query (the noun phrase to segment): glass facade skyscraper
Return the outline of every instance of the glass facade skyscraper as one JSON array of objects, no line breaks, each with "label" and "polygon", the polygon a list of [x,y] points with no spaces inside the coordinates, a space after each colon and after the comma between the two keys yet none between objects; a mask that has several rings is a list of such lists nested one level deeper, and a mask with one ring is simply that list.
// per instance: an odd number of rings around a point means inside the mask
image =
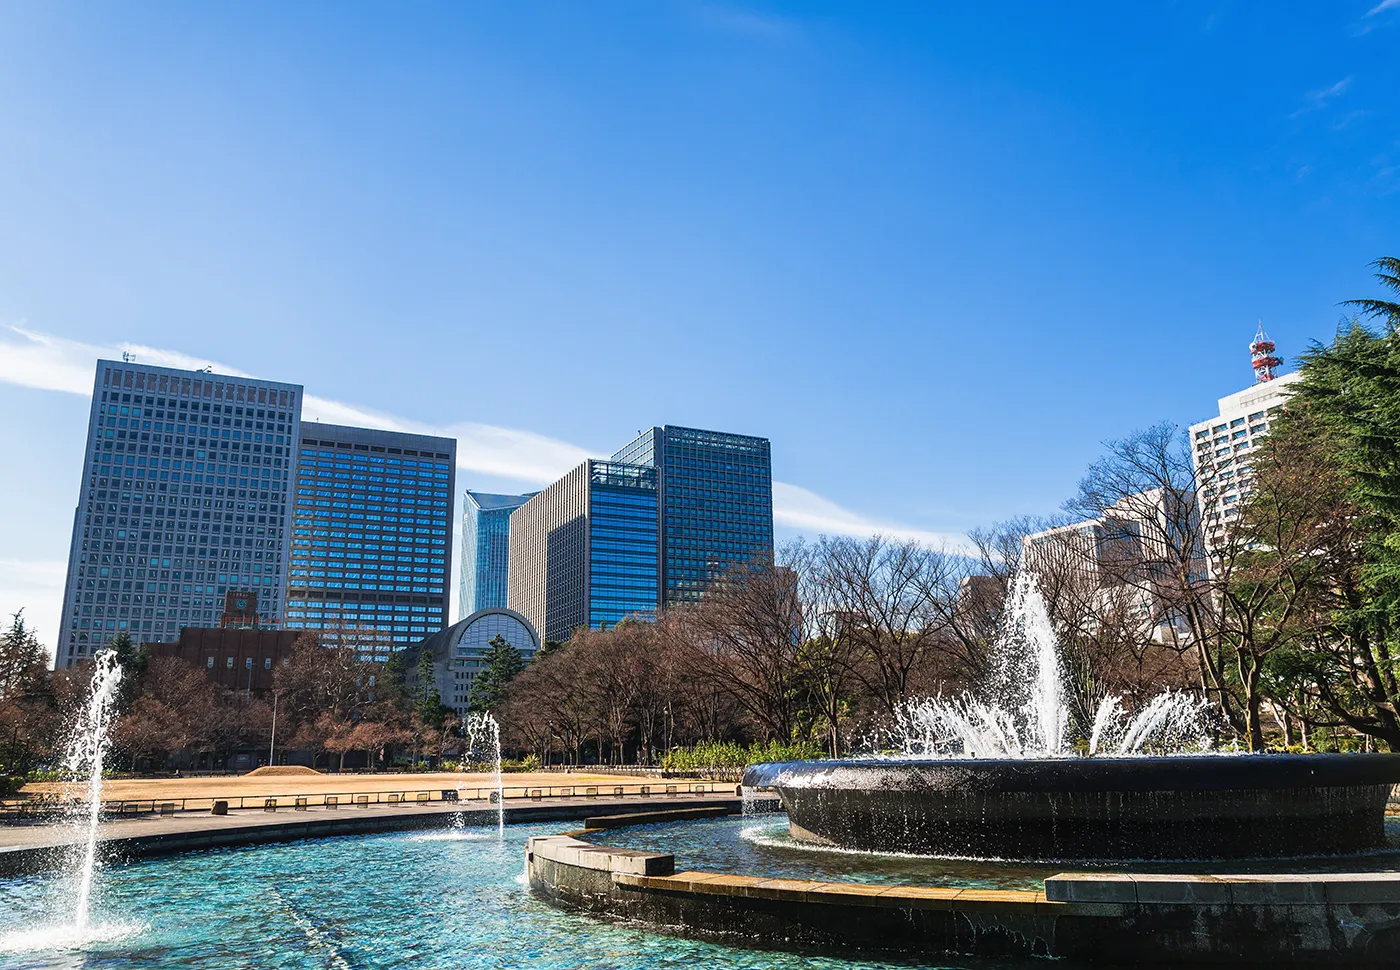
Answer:
[{"label": "glass facade skyscraper", "polygon": [[385,654],[443,629],[447,624],[456,443],[454,439],[307,422],[301,426],[295,478],[295,500],[286,597],[286,627],[294,629],[314,629],[330,640],[351,632],[366,654]]},{"label": "glass facade skyscraper", "polygon": [[460,620],[483,608],[505,608],[507,601],[507,582],[509,555],[509,523],[511,513],[537,493],[533,492],[522,495],[506,495],[465,490],[464,494],[462,520],[461,566],[458,615]]},{"label": "glass facade skyscraper", "polygon": [[698,600],[709,584],[737,565],[773,560],[771,445],[766,438],[665,425],[647,430],[612,456],[614,461],[655,467],[658,477],[658,518],[660,606],[665,607]]},{"label": "glass facade skyscraper", "polygon": [[655,470],[644,466],[609,462],[590,462],[589,569],[589,628],[611,627],[630,616],[654,617],[658,607],[657,567],[658,551],[655,530],[657,495]]},{"label": "glass facade skyscraper", "polygon": [[299,432],[302,386],[152,366],[130,361],[97,361],[78,507],[75,514],[55,664],[60,669],[89,658],[115,635],[125,631],[139,642],[173,642],[183,626],[214,626],[228,590],[257,590],[258,621],[272,624],[279,616],[289,538],[289,489],[293,444]]},{"label": "glass facade skyscraper", "polygon": [[566,641],[578,628],[612,626],[629,616],[654,616],[658,606],[657,473],[653,467],[589,460],[512,512],[509,533],[508,606],[528,618],[546,640]]}]

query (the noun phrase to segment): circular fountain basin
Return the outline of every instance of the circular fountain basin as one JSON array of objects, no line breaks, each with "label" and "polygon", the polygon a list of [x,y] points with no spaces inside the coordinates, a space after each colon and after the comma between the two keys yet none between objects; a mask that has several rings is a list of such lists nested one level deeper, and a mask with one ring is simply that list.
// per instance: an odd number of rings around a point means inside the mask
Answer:
[{"label": "circular fountain basin", "polygon": [[1369,851],[1385,845],[1384,812],[1393,785],[1400,783],[1400,754],[1325,754],[1313,755],[1133,757],[1129,758],[850,760],[768,763],[751,766],[744,775],[744,787],[775,789],[788,813],[791,835],[798,840],[859,850],[1008,859],[1205,859],[1289,857]]}]

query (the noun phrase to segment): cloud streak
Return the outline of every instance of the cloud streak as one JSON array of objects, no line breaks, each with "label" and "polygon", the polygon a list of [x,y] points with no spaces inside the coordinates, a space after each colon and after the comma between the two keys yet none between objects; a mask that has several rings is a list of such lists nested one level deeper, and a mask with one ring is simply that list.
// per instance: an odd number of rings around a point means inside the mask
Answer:
[{"label": "cloud streak", "polygon": [[957,550],[967,547],[967,539],[963,535],[924,530],[872,519],[843,507],[801,486],[773,481],[774,524],[809,533],[863,537],[878,534],[894,538],[917,541],[932,546]]},{"label": "cloud streak", "polygon": [[1307,113],[1323,109],[1331,102],[1346,92],[1352,83],[1353,77],[1349,76],[1329,86],[1309,92],[1304,96],[1304,104],[1292,115],[1295,117]]},{"label": "cloud streak", "polygon": [[1387,10],[1396,9],[1400,9],[1400,0],[1383,0],[1378,5],[1369,10],[1366,16],[1374,16]]},{"label": "cloud streak", "polygon": [[[496,476],[532,484],[550,483],[595,453],[577,445],[530,431],[472,422],[435,426],[309,394],[303,398],[303,426],[308,433],[317,421],[394,431],[452,437],[458,440],[458,467],[465,472]],[[222,363],[173,350],[128,343],[102,346],[75,341],[20,326],[9,326],[10,339],[0,330],[0,382],[32,388],[87,396],[91,393],[94,361],[99,358],[118,359],[124,351],[133,354],[140,363],[186,369],[212,368],[215,373],[247,377],[255,376]],[[942,545],[959,545],[964,537],[876,520],[843,507],[799,485],[774,482],[775,523],[798,531],[844,535],[869,535],[877,533]]]}]

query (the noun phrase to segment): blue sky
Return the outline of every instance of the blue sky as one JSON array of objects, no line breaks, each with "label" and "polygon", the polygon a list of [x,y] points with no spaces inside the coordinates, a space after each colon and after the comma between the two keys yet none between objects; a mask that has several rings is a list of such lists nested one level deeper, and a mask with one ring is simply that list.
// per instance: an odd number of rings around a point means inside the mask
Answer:
[{"label": "blue sky", "polygon": [[10,473],[0,477],[0,611],[26,605],[47,639],[55,631],[95,355],[129,346],[150,362],[194,361],[305,385],[325,417],[459,434],[463,485],[499,491],[535,487],[586,453],[605,454],[649,424],[676,423],[767,435],[773,442],[779,536],[880,530],[938,541],[986,522],[1058,508],[1103,440],[1163,419],[1191,423],[1249,380],[1246,346],[1261,319],[1287,357],[1334,332],[1341,299],[1374,293],[1366,262],[1400,249],[1400,0],[1315,3],[736,4],[649,2],[450,4],[5,4],[0,7],[0,408],[0,444]]}]

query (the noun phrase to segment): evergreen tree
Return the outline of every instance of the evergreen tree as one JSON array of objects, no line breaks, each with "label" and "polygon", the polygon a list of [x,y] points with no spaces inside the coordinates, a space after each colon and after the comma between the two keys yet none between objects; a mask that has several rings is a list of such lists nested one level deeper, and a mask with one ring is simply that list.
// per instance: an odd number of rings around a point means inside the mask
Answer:
[{"label": "evergreen tree", "polygon": [[128,631],[122,630],[109,640],[103,652],[114,651],[122,671],[122,679],[118,687],[115,709],[118,714],[127,712],[139,693],[139,686],[148,666],[149,658],[133,639]]},{"label": "evergreen tree", "polygon": [[436,682],[432,654],[428,649],[421,649],[417,666],[417,675],[418,685],[414,693],[413,704],[415,712],[428,724],[441,725],[444,709]]},{"label": "evergreen tree", "polygon": [[[1390,329],[1400,327],[1400,302],[1390,300],[1370,299],[1345,300],[1344,305],[1355,306],[1368,316],[1384,319]],[[1400,257],[1382,257],[1370,264],[1377,269],[1375,276],[1387,288],[1400,295]]]},{"label": "evergreen tree", "polygon": [[526,668],[526,664],[520,652],[498,633],[488,644],[490,648],[484,658],[485,668],[477,674],[473,681],[470,695],[469,708],[474,711],[488,711],[496,709],[503,701],[506,688],[511,681]]}]

